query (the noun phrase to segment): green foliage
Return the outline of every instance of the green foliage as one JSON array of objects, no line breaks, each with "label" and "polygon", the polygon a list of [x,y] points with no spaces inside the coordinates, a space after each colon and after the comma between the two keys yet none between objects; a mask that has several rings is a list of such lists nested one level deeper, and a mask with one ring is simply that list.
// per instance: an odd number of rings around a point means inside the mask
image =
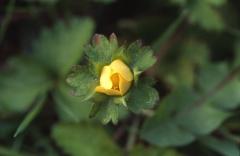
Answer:
[{"label": "green foliage", "polygon": [[181,45],[177,45],[172,51],[171,50],[164,60],[162,60],[161,64],[158,66],[159,74],[162,75],[163,79],[172,86],[186,86],[191,87],[194,85],[195,77],[195,70],[200,67],[205,65],[208,64],[210,51],[206,43],[192,38],[188,38],[181,43]]},{"label": "green foliage", "polygon": [[18,136],[20,133],[24,131],[35,118],[40,112],[43,106],[45,98],[45,95],[39,95],[39,96],[36,100],[34,108],[29,112],[18,127],[15,133],[14,132],[14,137]]},{"label": "green foliage", "polygon": [[69,154],[72,156],[78,156],[82,155],[87,156],[97,156],[95,155],[104,156],[120,156],[121,152],[119,148],[111,139],[102,127],[96,124],[82,123],[80,124],[59,124],[55,125],[52,132],[52,136],[58,145],[59,146],[63,149],[65,153]]},{"label": "green foliage", "polygon": [[156,62],[156,58],[152,55],[153,51],[148,47],[142,47],[141,42],[139,41],[133,42],[135,43],[130,44],[126,51],[128,58],[131,62],[130,64],[133,70],[136,71],[144,71],[150,67]]},{"label": "green foliage", "polygon": [[147,148],[142,145],[136,145],[136,147],[135,145],[130,153],[130,156],[147,156],[145,155],[150,156],[181,156],[181,154],[180,154],[174,150],[173,149],[169,149],[159,148],[149,147]]},{"label": "green foliage", "polygon": [[74,95],[81,97],[81,100],[79,101],[84,101],[89,99],[94,93],[95,92],[95,88],[99,80],[97,81],[95,77],[87,70],[87,67],[77,67],[75,68],[74,68],[67,78],[66,81],[73,89]]},{"label": "green foliage", "polygon": [[175,4],[177,4],[183,7],[189,14],[189,18],[190,22],[191,22],[198,25],[207,30],[222,31],[225,27],[224,21],[223,20],[219,12],[219,11],[216,10],[215,7],[220,7],[227,1],[225,0],[170,0]]},{"label": "green foliage", "polygon": [[223,156],[239,156],[240,154],[239,147],[234,142],[226,140],[221,140],[217,138],[211,137],[203,137],[205,138],[201,139],[201,143],[202,143],[211,149],[215,151]]},{"label": "green foliage", "polygon": [[51,81],[48,76],[47,72],[40,66],[34,62],[26,58],[21,57],[17,58],[13,58],[8,61],[7,67],[0,75],[0,104],[1,112],[4,113],[10,113],[26,111],[33,102],[37,96],[47,91],[51,86]]},{"label": "green foliage", "polygon": [[50,70],[63,77],[69,71],[72,66],[78,62],[82,55],[83,50],[83,46],[88,42],[91,36],[93,31],[94,25],[92,20],[88,18],[83,18],[81,19],[73,19],[68,22],[70,23],[65,23],[61,22],[57,23],[51,30],[44,30],[40,36],[38,40],[37,39],[33,45],[33,52],[34,58],[39,62],[44,65]]},{"label": "green foliage", "polygon": [[155,89],[148,85],[144,84],[140,84],[136,86],[135,86],[129,94],[129,98],[127,100],[127,105],[130,110],[134,112],[139,112],[143,109],[148,109],[152,108],[159,99],[159,97],[158,93]]},{"label": "green foliage", "polygon": [[91,108],[92,104],[90,101],[81,102],[82,98],[74,96],[71,94],[71,90],[63,81],[54,92],[53,97],[54,95],[54,100],[57,105],[57,108],[56,106],[60,119],[62,119],[64,121],[73,121],[77,122],[88,119],[88,114]]},{"label": "green foliage", "polygon": [[[240,102],[239,95],[239,79],[234,79],[229,82],[225,81],[226,76],[230,74],[229,70],[226,64],[223,63],[219,64],[213,64],[207,65],[202,68],[199,73],[198,79],[198,83],[200,91],[197,92],[192,90],[180,87],[161,102],[159,107],[154,116],[145,122],[141,134],[143,139],[147,140],[151,143],[161,146],[178,146],[185,145],[193,141],[200,136],[209,134],[221,125],[231,114],[230,110],[235,108],[239,106]],[[218,88],[218,91],[213,90],[220,84],[222,85],[222,82],[226,83],[223,88]],[[215,91],[216,93],[212,95],[212,91]]]}]

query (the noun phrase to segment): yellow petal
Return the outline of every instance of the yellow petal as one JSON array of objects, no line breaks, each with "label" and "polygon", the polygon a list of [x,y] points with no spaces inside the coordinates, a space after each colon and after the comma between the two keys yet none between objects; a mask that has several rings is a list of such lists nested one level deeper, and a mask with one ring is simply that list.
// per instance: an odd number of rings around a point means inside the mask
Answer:
[{"label": "yellow petal", "polygon": [[110,65],[110,66],[112,70],[112,74],[117,73],[119,73],[124,79],[128,81],[132,81],[133,79],[133,75],[129,68],[125,63],[118,59],[116,60],[114,60]]},{"label": "yellow petal", "polygon": [[127,92],[131,85],[131,81],[129,81],[125,80],[122,76],[119,76],[119,87],[121,95],[123,95]]},{"label": "yellow petal", "polygon": [[115,96],[120,95],[121,95],[120,91],[112,89],[106,89],[101,86],[97,86],[95,89],[96,92],[103,93],[107,95],[117,95]]},{"label": "yellow petal", "polygon": [[101,73],[100,80],[100,86],[101,86],[106,89],[111,89],[113,85],[111,79],[111,68],[108,66],[104,66]]}]

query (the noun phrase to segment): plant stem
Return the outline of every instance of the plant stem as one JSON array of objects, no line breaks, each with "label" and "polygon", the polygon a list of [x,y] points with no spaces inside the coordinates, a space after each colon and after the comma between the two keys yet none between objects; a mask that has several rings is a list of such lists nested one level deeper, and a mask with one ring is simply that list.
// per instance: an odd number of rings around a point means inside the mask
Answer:
[{"label": "plant stem", "polygon": [[128,138],[126,146],[126,150],[127,152],[131,151],[131,150],[133,147],[136,140],[137,132],[138,134],[138,129],[140,122],[140,121],[139,117],[136,117],[133,121],[132,125],[130,129]]}]

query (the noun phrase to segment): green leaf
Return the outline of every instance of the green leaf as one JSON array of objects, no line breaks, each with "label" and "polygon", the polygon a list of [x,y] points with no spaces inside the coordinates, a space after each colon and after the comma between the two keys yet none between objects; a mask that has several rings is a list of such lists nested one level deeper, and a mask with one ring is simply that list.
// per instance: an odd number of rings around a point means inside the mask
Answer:
[{"label": "green leaf", "polygon": [[41,95],[36,99],[36,103],[32,110],[30,110],[21,123],[18,127],[15,133],[14,132],[14,137],[18,136],[19,134],[23,132],[36,117],[40,112],[43,106],[44,102],[44,101],[46,97],[45,95]]},{"label": "green leaf", "polygon": [[13,112],[11,113],[26,111],[33,102],[36,97],[40,94],[47,91],[51,86],[52,84],[47,72],[40,66],[29,59],[21,57],[17,57],[19,58],[12,58],[8,61],[7,66],[7,67],[0,75],[0,105],[1,111],[2,113]]},{"label": "green leaf", "polygon": [[15,151],[15,150],[0,146],[0,155],[5,156],[33,156],[31,154],[23,153],[24,152]]},{"label": "green leaf", "polygon": [[107,100],[101,102],[100,107],[96,115],[96,118],[100,120],[103,124],[108,124],[106,123],[112,122],[113,124],[117,124],[119,116],[119,108],[121,105],[114,103],[113,99],[109,98],[105,99]]},{"label": "green leaf", "polygon": [[81,102],[83,98],[74,96],[71,93],[71,89],[63,82],[61,83],[60,83],[58,87],[55,91],[53,95],[54,95],[54,100],[56,103],[57,104],[56,107],[59,117],[64,121],[71,121],[78,122],[84,120],[88,120],[88,114],[91,108],[92,104],[90,101],[87,101]]},{"label": "green leaf", "polygon": [[95,35],[92,40],[92,45],[88,45],[84,50],[90,64],[91,64],[95,71],[96,75],[99,75],[103,66],[110,64],[113,60],[115,55],[116,55],[120,52],[121,48],[118,48],[117,38],[114,33],[111,35],[109,41],[104,35],[96,34]]},{"label": "green leaf", "polygon": [[223,62],[223,63],[214,64],[210,64],[201,68],[197,77],[198,84],[200,88],[202,91],[206,92],[213,88],[218,84],[227,76],[228,72],[228,68],[227,64]]},{"label": "green leaf", "polygon": [[221,125],[230,114],[209,104],[205,103],[201,103],[200,105],[196,105],[199,97],[195,92],[187,88],[180,87],[173,92],[168,96],[161,102],[159,107],[154,116],[149,119],[145,122],[143,127],[141,131],[141,137],[151,143],[155,145],[162,146],[182,146],[190,143],[195,140],[198,136],[209,134]]},{"label": "green leaf", "polygon": [[146,147],[143,147],[145,146],[139,144],[139,145],[134,146],[132,150],[130,152],[130,156],[180,156],[180,154],[174,150],[173,149],[163,148]]},{"label": "green leaf", "polygon": [[139,83],[138,85],[133,87],[130,92],[128,96],[130,96],[129,97],[126,102],[127,102],[127,106],[131,111],[135,112],[139,112],[143,109],[146,109],[153,108],[153,107],[159,99],[159,97],[158,93],[155,89],[150,86],[145,84],[141,84]]},{"label": "green leaf", "polygon": [[57,145],[61,147],[65,153],[70,155],[73,156],[97,156],[95,155],[102,156],[121,156],[121,152],[119,148],[108,135],[102,127],[96,124],[91,124],[87,123],[85,124],[58,124],[53,127],[52,132],[52,136],[57,144]]},{"label": "green leaf", "polygon": [[[195,65],[200,65],[198,66],[206,65],[209,61],[210,50],[206,43],[199,41],[195,39],[190,38],[190,39],[185,40],[182,44],[181,49],[181,54],[180,59],[184,61],[188,61]],[[194,50],[194,54],[193,52]]]},{"label": "green leaf", "polygon": [[212,5],[219,6],[220,6],[226,3],[228,1],[226,0],[204,0],[207,2]]},{"label": "green leaf", "polygon": [[44,65],[52,71],[57,74],[63,76],[69,71],[71,67],[79,61],[82,55],[83,51],[83,47],[89,40],[93,32],[94,24],[92,20],[88,18],[81,18],[79,19],[75,18],[65,23],[63,22],[59,22],[51,29],[45,29],[40,36],[39,39],[34,42],[33,47],[33,55],[36,60]]},{"label": "green leaf", "polygon": [[213,9],[211,5],[210,5],[204,1],[196,1],[192,3],[194,4],[190,4],[189,9],[188,7],[190,14],[190,21],[199,25],[203,28],[207,30],[212,30],[219,31],[223,30],[225,26],[223,21],[220,15],[217,11]]},{"label": "green leaf", "polygon": [[76,67],[68,76],[66,80],[69,85],[74,89],[74,95],[77,96],[81,97],[83,99],[80,101],[84,101],[89,99],[95,93],[95,89],[98,83],[95,77],[88,71],[86,67]]},{"label": "green leaf", "polygon": [[230,113],[225,112],[219,109],[217,109],[210,105],[206,104],[202,105],[204,106],[201,106],[194,108],[188,113],[184,113],[183,115],[179,115],[177,119],[179,121],[177,121],[180,127],[184,127],[191,132],[196,135],[205,135],[210,133],[222,124],[225,119],[230,116]]},{"label": "green leaf", "polygon": [[230,141],[216,138],[209,136],[210,137],[205,137],[200,140],[201,144],[202,143],[211,149],[215,151],[223,156],[239,156],[240,154],[239,148],[238,145]]},{"label": "green leaf", "polygon": [[[240,102],[240,83],[239,79],[235,79],[233,80],[227,84],[213,96],[209,98],[209,102],[210,100],[212,104],[218,107],[225,109],[233,109],[239,106]],[[220,63],[216,64],[210,64],[200,69],[200,71],[198,77],[198,83],[203,92],[207,92],[209,91],[222,81],[229,73],[229,71],[228,67],[226,63]]]},{"label": "green leaf", "polygon": [[138,71],[144,71],[149,68],[156,62],[156,59],[153,55],[153,51],[148,47],[142,47],[140,40],[135,42],[129,45],[125,52],[128,57],[129,61],[130,59],[130,64],[132,68]]}]

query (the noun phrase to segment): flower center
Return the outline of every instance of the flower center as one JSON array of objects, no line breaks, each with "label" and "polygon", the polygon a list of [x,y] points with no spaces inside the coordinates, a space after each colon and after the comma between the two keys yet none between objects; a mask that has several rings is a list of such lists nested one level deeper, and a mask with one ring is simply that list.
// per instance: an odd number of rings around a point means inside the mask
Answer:
[{"label": "flower center", "polygon": [[112,84],[112,89],[120,91],[119,84],[119,75],[120,74],[116,73],[111,76],[111,80],[113,85]]}]

